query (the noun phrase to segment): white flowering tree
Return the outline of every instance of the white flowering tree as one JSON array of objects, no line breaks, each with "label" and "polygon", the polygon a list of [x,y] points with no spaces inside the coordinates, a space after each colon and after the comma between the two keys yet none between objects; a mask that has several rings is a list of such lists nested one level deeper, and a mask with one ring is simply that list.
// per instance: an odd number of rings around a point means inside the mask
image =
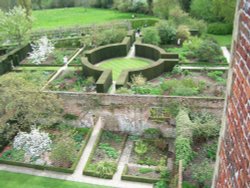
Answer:
[{"label": "white flowering tree", "polygon": [[30,133],[23,132],[19,132],[15,138],[14,137],[14,141],[13,145],[14,149],[20,150],[21,149],[25,151],[25,155],[31,157],[29,158],[37,157],[41,156],[43,154],[47,151],[50,151],[52,142],[50,138],[48,133],[42,132],[41,132],[37,129],[32,129]]},{"label": "white flowering tree", "polygon": [[30,59],[34,64],[38,65],[40,64],[47,59],[50,54],[53,53],[54,49],[54,46],[52,42],[45,36],[41,38],[36,42],[37,43],[31,45],[32,47],[32,51],[29,55],[28,59]]}]

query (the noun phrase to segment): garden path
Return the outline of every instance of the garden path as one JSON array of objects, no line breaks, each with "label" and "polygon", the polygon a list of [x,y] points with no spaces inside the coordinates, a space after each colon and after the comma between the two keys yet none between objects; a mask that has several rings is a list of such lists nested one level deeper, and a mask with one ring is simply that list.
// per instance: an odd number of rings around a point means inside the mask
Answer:
[{"label": "garden path", "polygon": [[[0,164],[0,170],[8,171],[11,172],[27,174],[36,176],[45,177],[64,180],[79,182],[93,184],[106,186],[120,188],[153,188],[152,184],[141,183],[125,181],[120,180],[120,178],[112,179],[114,180],[109,180],[82,175],[82,173],[83,169],[86,164],[88,158],[96,141],[98,134],[103,126],[101,118],[100,118],[94,128],[88,143],[84,151],[76,169],[74,173],[72,174],[68,174],[59,172],[55,172],[46,170],[39,170],[25,167],[15,166],[4,164]],[[124,151],[129,148],[128,147],[130,146],[127,146]]]},{"label": "garden path", "polygon": [[113,178],[114,181],[118,181],[121,180],[121,175],[122,177],[123,170],[125,166],[129,161],[129,158],[132,151],[133,145],[133,141],[129,140],[127,140],[126,145],[126,146],[123,151],[118,165],[118,169],[116,173]]},{"label": "garden path", "polygon": [[81,48],[69,59],[67,63],[62,66],[55,74],[56,75],[51,76],[53,77],[49,79],[42,89],[43,90],[55,79],[61,74],[61,72],[68,68],[68,66],[79,54],[83,51],[85,47]]},{"label": "garden path", "polygon": [[231,55],[228,49],[226,48],[228,47],[223,47],[225,46],[221,47],[224,57],[226,58],[228,63],[230,63]]},{"label": "garden path", "polygon": [[200,70],[204,69],[209,70],[216,70],[220,71],[221,69],[221,71],[230,69],[227,67],[222,67],[224,66],[220,67],[204,67],[190,66],[181,66],[180,65],[181,69],[186,70]]}]

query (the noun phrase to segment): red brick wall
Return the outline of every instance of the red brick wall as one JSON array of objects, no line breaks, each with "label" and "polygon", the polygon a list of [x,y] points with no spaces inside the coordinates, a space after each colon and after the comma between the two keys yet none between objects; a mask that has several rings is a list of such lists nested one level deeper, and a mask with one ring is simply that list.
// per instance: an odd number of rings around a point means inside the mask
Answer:
[{"label": "red brick wall", "polygon": [[220,140],[220,145],[217,162],[217,171],[215,177],[214,187],[221,188],[246,188],[250,187],[250,0],[239,0],[238,7],[238,12],[236,15],[233,48],[232,52],[233,56],[231,63],[231,74],[229,83],[226,108],[225,109],[226,116],[225,117],[225,127],[222,133],[223,134]]}]

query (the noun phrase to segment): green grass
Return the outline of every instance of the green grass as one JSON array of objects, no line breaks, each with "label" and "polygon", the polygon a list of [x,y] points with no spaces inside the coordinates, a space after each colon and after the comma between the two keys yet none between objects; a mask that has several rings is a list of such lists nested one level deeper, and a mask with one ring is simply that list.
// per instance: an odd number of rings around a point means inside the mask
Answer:
[{"label": "green grass", "polygon": [[108,69],[112,69],[113,73],[113,80],[117,80],[119,76],[122,71],[122,70],[129,69],[145,67],[149,65],[150,63],[149,61],[141,59],[135,58],[128,59],[124,58],[118,58],[110,60],[104,62],[99,65],[100,68]]},{"label": "green grass", "polygon": [[207,35],[213,38],[218,42],[220,46],[230,46],[232,41],[232,35],[215,35],[209,34]]},{"label": "green grass", "polygon": [[[57,9],[39,10],[33,11],[33,15],[35,19],[33,26],[34,31],[35,30],[42,29],[54,29],[60,27],[70,27],[79,25],[83,25],[100,24],[105,23],[116,20],[124,20],[131,19],[133,13],[124,13],[113,10],[103,9],[86,8],[80,7],[76,7],[78,8],[67,8]],[[151,17],[145,15],[139,14],[141,15],[137,15],[137,18]]]},{"label": "green grass", "polygon": [[22,174],[6,172],[4,171],[0,171],[0,187],[5,188],[105,188],[105,186],[100,186],[82,183],[78,183],[69,181],[66,181],[48,178],[35,176]]}]

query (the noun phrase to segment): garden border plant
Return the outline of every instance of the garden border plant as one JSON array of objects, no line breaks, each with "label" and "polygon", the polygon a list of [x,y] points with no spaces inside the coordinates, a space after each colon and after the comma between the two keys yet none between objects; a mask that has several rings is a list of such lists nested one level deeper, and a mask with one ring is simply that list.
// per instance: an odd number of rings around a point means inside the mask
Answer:
[{"label": "garden border plant", "polygon": [[17,166],[32,168],[40,170],[47,170],[66,173],[73,174],[79,162],[83,152],[88,142],[93,130],[94,129],[90,128],[88,133],[83,141],[83,143],[79,151],[78,152],[75,162],[72,164],[71,168],[66,169],[68,168],[57,167],[42,165],[28,164],[30,163],[17,162],[13,161],[5,160],[0,159],[0,164],[14,165]]}]

